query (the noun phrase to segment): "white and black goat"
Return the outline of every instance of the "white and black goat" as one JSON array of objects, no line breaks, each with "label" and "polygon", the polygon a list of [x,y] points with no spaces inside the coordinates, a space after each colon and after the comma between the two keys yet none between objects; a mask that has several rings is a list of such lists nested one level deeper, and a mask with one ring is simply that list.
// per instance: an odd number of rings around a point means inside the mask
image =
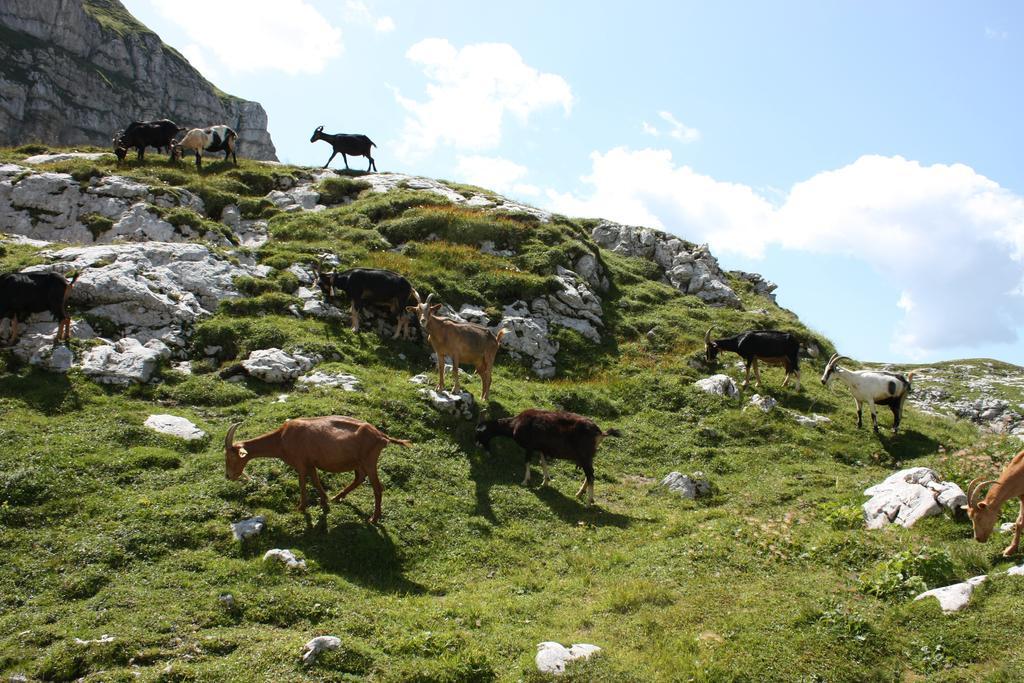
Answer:
[{"label": "white and black goat", "polygon": [[878,425],[876,405],[888,405],[892,411],[894,419],[893,434],[897,433],[901,420],[904,404],[911,390],[912,372],[905,376],[901,374],[883,371],[865,370],[856,371],[848,370],[838,365],[839,360],[851,360],[847,357],[833,354],[827,364],[821,379],[822,385],[828,385],[834,379],[838,379],[847,385],[856,403],[857,409],[857,427],[862,428],[862,405],[866,402],[870,407],[874,431],[878,433]]},{"label": "white and black goat", "polygon": [[176,161],[180,160],[184,151],[194,151],[197,169],[201,168],[201,152],[225,152],[225,162],[230,156],[237,167],[237,160],[235,150],[238,136],[236,132],[226,125],[217,125],[202,129],[195,128],[188,131],[180,142],[171,142],[171,158]]}]

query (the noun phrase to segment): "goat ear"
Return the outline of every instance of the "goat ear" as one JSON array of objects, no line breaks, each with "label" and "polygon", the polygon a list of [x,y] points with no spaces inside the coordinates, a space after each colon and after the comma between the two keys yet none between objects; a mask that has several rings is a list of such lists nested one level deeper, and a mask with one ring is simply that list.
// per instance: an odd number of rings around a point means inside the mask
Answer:
[{"label": "goat ear", "polygon": [[981,510],[985,510],[989,507],[987,503],[983,501],[981,501],[976,504],[977,509]]},{"label": "goat ear", "polygon": [[430,307],[431,312],[435,312],[441,309],[442,305],[443,304],[435,304]]},{"label": "goat ear", "polygon": [[239,447],[238,452],[239,458],[244,459],[248,456],[248,454],[247,450],[243,447]]},{"label": "goat ear", "polygon": [[418,312],[419,308],[418,306],[406,306],[406,311],[410,313],[414,313]]}]

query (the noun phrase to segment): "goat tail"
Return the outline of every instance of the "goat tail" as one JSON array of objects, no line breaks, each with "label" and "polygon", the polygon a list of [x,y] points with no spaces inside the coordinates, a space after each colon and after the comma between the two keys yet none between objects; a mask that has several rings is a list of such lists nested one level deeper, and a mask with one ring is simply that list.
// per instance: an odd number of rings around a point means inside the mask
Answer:
[{"label": "goat tail", "polygon": [[413,443],[411,441],[403,439],[399,439],[384,435],[387,440],[389,444],[397,444],[407,448],[413,446]]},{"label": "goat tail", "polygon": [[373,141],[368,138],[367,138],[369,141],[371,147],[376,147],[376,145]]},{"label": "goat tail", "polygon": [[621,437],[622,433],[619,429],[615,428],[610,428],[602,433],[602,435],[606,437]]}]

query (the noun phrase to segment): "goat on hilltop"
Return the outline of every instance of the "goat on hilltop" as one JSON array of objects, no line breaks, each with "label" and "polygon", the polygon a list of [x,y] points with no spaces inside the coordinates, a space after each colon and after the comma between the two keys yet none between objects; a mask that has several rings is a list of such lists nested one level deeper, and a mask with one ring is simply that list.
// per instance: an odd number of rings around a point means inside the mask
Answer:
[{"label": "goat on hilltop", "polygon": [[364,156],[369,159],[368,171],[378,171],[371,153],[371,148],[377,145],[367,136],[362,134],[323,134],[323,126],[318,126],[314,131],[310,140],[311,144],[321,139],[332,145],[333,151],[324,167],[326,169],[338,152],[342,154],[346,169],[349,170],[347,155]]},{"label": "goat on hilltop", "polygon": [[875,405],[888,405],[892,411],[894,420],[892,433],[896,434],[901,421],[904,404],[911,390],[911,383],[913,372],[906,376],[897,373],[869,370],[853,371],[840,367],[837,363],[843,359],[849,359],[836,353],[829,359],[821,379],[822,385],[827,385],[835,378],[846,384],[855,400],[857,408],[857,428],[862,428],[862,405],[867,402],[871,411],[874,432],[878,432],[877,410]]},{"label": "goat on hilltop", "polygon": [[731,337],[716,339],[711,338],[712,329],[710,327],[705,334],[705,354],[707,362],[714,363],[720,351],[731,351],[741,356],[745,362],[746,374],[742,387],[748,387],[751,369],[754,370],[757,387],[761,386],[759,367],[759,361],[772,365],[781,365],[785,368],[786,376],[782,386],[787,386],[791,376],[795,377],[795,389],[799,392],[800,386],[799,351],[801,342],[791,333],[769,330],[755,330],[743,332]]}]

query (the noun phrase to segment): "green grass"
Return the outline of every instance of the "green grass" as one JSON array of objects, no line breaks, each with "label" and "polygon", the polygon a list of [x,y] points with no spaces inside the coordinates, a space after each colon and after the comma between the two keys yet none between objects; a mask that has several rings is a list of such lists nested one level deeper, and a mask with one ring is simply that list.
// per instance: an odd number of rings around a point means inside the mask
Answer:
[{"label": "green grass", "polygon": [[[1021,579],[997,576],[977,589],[966,611],[944,617],[935,601],[911,602],[913,591],[1009,566],[998,541],[974,543],[968,525],[946,517],[928,518],[913,528],[867,532],[859,523],[861,491],[901,466],[928,465],[960,483],[999,467],[1020,445],[1014,440],[980,439],[969,425],[909,410],[900,436],[856,429],[853,400],[816,382],[824,359],[804,362],[804,391],[782,389],[780,369],[764,371],[765,388],[785,409],[823,414],[833,421],[819,428],[800,427],[785,411],[743,411],[741,402],[702,394],[692,383],[711,371],[700,363],[704,330],[776,326],[833,347],[791,313],[741,290],[745,303],[769,314],[712,308],[657,281],[649,264],[595,249],[582,222],[540,225],[451,210],[434,197],[403,191],[379,195],[361,191],[351,203],[314,214],[276,214],[258,260],[276,269],[268,279],[239,278],[241,297],[198,323],[192,340],[195,376],[164,371],[157,384],[120,389],[98,386],[77,373],[64,377],[37,372],[0,353],[0,548],[0,673],[55,680],[501,681],[542,681],[532,662],[537,642],[597,643],[604,653],[563,676],[562,681],[1020,680],[1024,666],[1018,646]],[[473,444],[474,423],[440,416],[420,400],[409,377],[432,370],[427,345],[350,332],[346,323],[296,318],[286,311],[298,281],[285,268],[332,251],[344,264],[394,268],[451,303],[474,302],[494,312],[510,300],[545,293],[555,264],[569,266],[583,250],[599,255],[613,284],[604,299],[606,326],[599,346],[560,330],[557,379],[539,382],[502,352],[498,357],[488,415],[509,415],[531,406],[582,411],[624,435],[603,442],[597,458],[596,504],[589,508],[573,498],[582,476],[564,461],[553,464],[550,486],[522,487],[523,453],[508,440],[496,440],[491,454]],[[379,527],[366,525],[373,498],[365,485],[323,517],[297,514],[298,479],[282,461],[255,460],[239,482],[225,480],[222,439],[229,423],[243,421],[238,438],[254,436],[294,416],[354,415],[416,445],[383,453],[384,517]],[[224,381],[216,373],[256,349],[273,346],[321,354],[325,371],[350,372],[362,380],[366,393]],[[298,171],[210,165],[212,170],[166,169],[168,191],[192,182],[257,199],[274,173]],[[187,416],[211,436],[193,444],[154,434],[141,425],[155,411]],[[715,488],[708,499],[682,502],[656,485],[671,470],[704,472]],[[325,633],[341,637],[342,647],[307,669],[298,661],[302,643]],[[307,572],[288,572],[261,562],[269,548],[291,548],[308,562]],[[242,544],[232,541],[229,523],[254,514],[267,517],[267,532]],[[0,242],[0,268],[11,269],[41,258],[35,249]],[[473,242],[494,233],[520,247],[516,257],[480,255]],[[332,494],[352,480],[343,474],[323,477]],[[150,177],[166,172],[158,161],[129,170]],[[732,356],[716,369],[741,378]],[[85,646],[74,643],[106,634],[115,641]],[[223,349],[213,363],[202,357],[211,344]],[[428,242],[423,221],[445,232]],[[466,386],[478,396],[479,378]]]}]

